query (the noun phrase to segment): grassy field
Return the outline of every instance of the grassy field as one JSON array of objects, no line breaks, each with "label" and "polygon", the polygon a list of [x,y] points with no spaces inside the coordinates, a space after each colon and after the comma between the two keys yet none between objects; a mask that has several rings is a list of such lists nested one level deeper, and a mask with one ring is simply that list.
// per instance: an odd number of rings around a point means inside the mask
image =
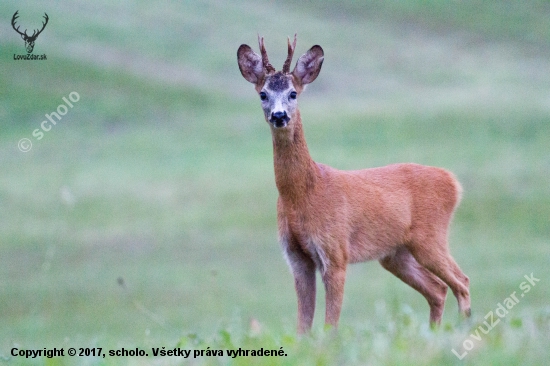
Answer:
[{"label": "grassy field", "polygon": [[[8,365],[120,365],[223,364],[324,365],[545,364],[550,357],[550,6],[547,1],[404,1],[294,3],[289,1],[196,2],[6,1],[0,5],[0,363]],[[472,320],[461,322],[454,297],[449,293],[442,327],[434,333],[428,326],[429,309],[423,297],[374,263],[354,265],[349,268],[339,333],[323,330],[324,292],[320,289],[313,335],[302,338],[295,337],[296,302],[291,275],[277,245],[275,207],[277,195],[273,174],[271,137],[252,86],[240,76],[235,53],[241,42],[256,48],[257,33],[264,35],[271,62],[279,69],[286,54],[286,37],[298,32],[297,56],[316,43],[326,51],[322,72],[299,101],[312,158],[340,169],[357,169],[407,161],[444,167],[455,172],[466,190],[451,229],[451,253],[471,280]],[[67,357],[28,359],[10,356],[11,350],[46,348],[146,349],[150,357]],[[210,350],[282,348],[287,356],[275,357],[153,357],[151,348]],[[23,28],[38,27],[45,11],[51,20],[36,42],[34,54],[47,54],[47,61],[14,61],[13,54],[25,54],[24,43],[9,24],[16,9]],[[77,100],[39,141],[32,132],[70,96]],[[519,301],[501,318],[494,314],[514,292]],[[17,148],[22,137],[30,140],[33,149],[24,153]],[[489,312],[501,321],[486,334]],[[530,275],[537,279],[526,293],[522,287]]]}]

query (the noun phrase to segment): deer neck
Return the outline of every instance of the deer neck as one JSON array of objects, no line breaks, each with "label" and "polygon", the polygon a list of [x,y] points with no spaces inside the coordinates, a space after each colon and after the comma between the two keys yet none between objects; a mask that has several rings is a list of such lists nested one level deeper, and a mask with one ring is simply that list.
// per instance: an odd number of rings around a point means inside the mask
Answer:
[{"label": "deer neck", "polygon": [[316,164],[310,156],[304,134],[299,111],[297,112],[291,128],[281,129],[272,129],[274,156],[274,162],[276,186],[283,201],[294,203],[299,203],[305,200],[319,181],[319,170]]}]

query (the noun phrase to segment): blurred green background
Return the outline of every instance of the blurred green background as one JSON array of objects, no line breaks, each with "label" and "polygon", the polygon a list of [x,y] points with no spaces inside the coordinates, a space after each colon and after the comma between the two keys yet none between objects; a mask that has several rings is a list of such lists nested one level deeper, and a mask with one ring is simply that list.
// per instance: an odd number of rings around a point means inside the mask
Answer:
[{"label": "blurred green background", "polygon": [[[11,348],[76,347],[173,347],[189,338],[215,342],[219,335],[233,336],[236,348],[248,344],[249,322],[261,331],[254,342],[287,346],[290,364],[356,364],[459,363],[449,349],[462,350],[462,341],[532,272],[540,281],[464,361],[474,364],[507,361],[533,365],[548,359],[550,326],[550,3],[546,1],[441,1],[401,0],[365,2],[181,1],[5,1],[0,2],[0,363],[14,364],[22,360],[7,357]],[[242,42],[257,50],[257,32],[264,36],[271,62],[279,70],[286,55],[286,37],[298,32],[296,58],[316,43],[326,51],[322,73],[299,99],[310,155],[317,161],[342,169],[357,169],[399,162],[413,162],[447,168],[456,174],[466,190],[450,232],[451,253],[471,280],[473,322],[461,325],[455,298],[449,293],[442,330],[434,335],[427,331],[429,309],[423,297],[374,263],[352,265],[348,273],[338,346],[323,338],[294,340],[296,304],[292,277],[280,252],[276,232],[276,190],[273,173],[271,137],[253,87],[240,76],[235,53]],[[22,28],[38,28],[45,11],[51,20],[36,41],[34,54],[47,54],[47,61],[14,61],[13,54],[25,54],[24,43],[9,24],[16,9]],[[81,98],[39,141],[31,133],[75,91]],[[315,330],[323,327],[324,291],[319,286]],[[115,362],[148,364],[148,359],[88,360],[90,364]],[[30,138],[33,149],[21,153],[17,141]]]}]

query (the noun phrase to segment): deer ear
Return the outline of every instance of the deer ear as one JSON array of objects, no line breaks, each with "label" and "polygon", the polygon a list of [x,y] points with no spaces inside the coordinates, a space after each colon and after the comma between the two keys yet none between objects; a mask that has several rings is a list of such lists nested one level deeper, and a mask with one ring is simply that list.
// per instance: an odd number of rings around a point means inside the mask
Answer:
[{"label": "deer ear", "polygon": [[262,62],[262,58],[251,49],[248,45],[242,44],[239,48],[237,53],[239,68],[243,77],[251,83],[258,84],[263,78],[265,73]]},{"label": "deer ear", "polygon": [[303,85],[308,84],[314,81],[317,77],[319,75],[324,58],[324,54],[323,50],[319,45],[315,45],[303,55],[299,58],[294,69],[292,73],[295,78]]}]

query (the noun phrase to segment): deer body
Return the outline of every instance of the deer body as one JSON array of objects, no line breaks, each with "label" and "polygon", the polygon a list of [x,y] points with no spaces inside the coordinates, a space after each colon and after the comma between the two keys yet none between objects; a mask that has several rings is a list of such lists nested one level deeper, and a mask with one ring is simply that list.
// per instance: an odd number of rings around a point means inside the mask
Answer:
[{"label": "deer body", "polygon": [[269,63],[262,39],[260,39],[261,58],[245,45],[240,46],[238,54],[239,66],[244,77],[255,84],[260,96],[266,119],[271,128],[273,143],[275,178],[279,196],[277,206],[279,239],[285,256],[294,276],[298,302],[298,332],[303,333],[311,328],[314,313],[316,288],[315,273],[319,269],[326,289],[326,323],[337,326],[342,304],[347,264],[378,259],[382,266],[424,295],[430,306],[430,322],[438,325],[442,316],[447,287],[451,288],[458,300],[460,310],[465,316],[470,313],[469,281],[449,254],[447,243],[447,230],[455,208],[460,200],[461,186],[452,174],[443,169],[415,164],[400,164],[354,171],[342,171],[313,161],[309,154],[299,111],[295,100],[305,85],[317,77],[323,61],[323,52],[319,46],[314,46],[299,59],[293,73],[288,72],[295,45],[288,42],[289,54],[282,72],[276,72]]}]

